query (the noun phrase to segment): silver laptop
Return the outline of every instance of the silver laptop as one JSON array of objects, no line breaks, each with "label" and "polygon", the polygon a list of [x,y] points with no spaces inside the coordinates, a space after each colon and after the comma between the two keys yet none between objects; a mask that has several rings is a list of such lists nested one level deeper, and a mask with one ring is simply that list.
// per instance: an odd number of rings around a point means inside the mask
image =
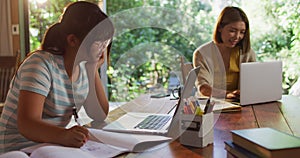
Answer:
[{"label": "silver laptop", "polygon": [[[109,131],[120,132],[132,133],[149,134],[168,135],[168,131],[172,129],[170,126],[175,125],[174,121],[178,121],[178,114],[180,113],[178,109],[182,109],[183,108],[179,108],[184,106],[183,99],[181,98],[187,98],[191,96],[194,96],[193,91],[194,85],[195,87],[195,82],[197,75],[199,71],[199,66],[198,68],[192,69],[189,73],[187,78],[187,82],[184,85],[179,102],[174,106],[176,107],[167,114],[145,113],[129,112],[122,116],[118,119],[114,121],[103,127],[103,130]],[[151,122],[148,122],[153,118],[160,119],[161,117],[162,121],[161,126],[159,127],[155,124]]]},{"label": "silver laptop", "polygon": [[241,106],[246,105],[262,103],[270,102],[280,100],[282,96],[282,61],[269,61],[267,62],[257,62],[241,63],[240,74],[240,102]]}]

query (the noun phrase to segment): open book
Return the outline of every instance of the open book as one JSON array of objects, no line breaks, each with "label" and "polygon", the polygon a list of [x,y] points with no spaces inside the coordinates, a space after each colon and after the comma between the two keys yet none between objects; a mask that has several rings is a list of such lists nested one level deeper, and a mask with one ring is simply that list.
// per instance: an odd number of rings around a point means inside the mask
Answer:
[{"label": "open book", "polygon": [[215,99],[212,100],[216,103],[215,104],[213,110],[215,112],[230,112],[241,111],[241,108],[243,108],[239,105],[237,105],[227,101]]},{"label": "open book", "polygon": [[[65,147],[53,144],[45,143],[40,144],[22,149],[22,151],[18,151],[11,153],[5,153],[8,154],[14,154],[13,158],[28,158],[27,154],[22,154],[22,152],[29,153],[31,158],[64,158],[68,157],[77,158],[83,158],[112,157],[116,156],[122,153],[129,152],[141,152],[146,150],[155,149],[154,147],[163,143],[171,140],[171,138],[162,136],[154,135],[148,135],[134,134],[122,133],[110,132],[97,129],[89,129],[90,133],[90,139],[85,145],[80,148]],[[2,157],[0,154],[0,158],[6,158],[8,157]]]},{"label": "open book", "polygon": [[[213,108],[213,112],[232,112],[241,111],[241,106],[239,105],[234,104],[230,102],[224,100],[213,98],[211,98],[211,102],[214,102],[215,103]],[[204,109],[204,107],[206,103],[208,98],[202,98],[198,100],[202,109]]]},{"label": "open book", "polygon": [[105,144],[107,144],[121,148],[124,148],[132,152],[141,152],[158,145],[162,143],[170,141],[173,138],[163,136],[155,135],[138,134],[122,133],[113,132],[105,131],[97,129],[89,129],[90,132],[92,136],[91,140],[99,142],[99,141]]}]

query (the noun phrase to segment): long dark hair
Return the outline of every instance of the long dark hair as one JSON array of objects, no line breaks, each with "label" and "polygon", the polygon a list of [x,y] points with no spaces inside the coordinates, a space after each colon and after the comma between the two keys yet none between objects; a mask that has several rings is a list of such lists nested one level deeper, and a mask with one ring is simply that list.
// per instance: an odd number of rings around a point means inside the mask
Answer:
[{"label": "long dark hair", "polygon": [[[67,5],[61,17],[60,21],[52,25],[46,32],[41,45],[41,49],[49,52],[55,54],[64,54],[67,43],[66,39],[68,35],[72,34],[82,41],[83,41],[88,34],[93,30],[94,37],[89,39],[88,43],[93,44],[91,43],[97,40],[104,41],[113,37],[114,32],[114,28],[112,23],[106,14],[102,12],[100,8],[95,4],[89,2],[81,1],[71,3]],[[97,25],[103,22],[105,27],[101,27],[101,29],[92,29]],[[109,52],[109,46],[108,51]]]},{"label": "long dark hair", "polygon": [[229,6],[223,9],[218,18],[214,29],[213,38],[216,43],[222,43],[221,34],[218,30],[219,28],[223,28],[226,25],[235,22],[242,21],[245,23],[246,27],[244,38],[237,44],[241,49],[243,54],[249,52],[250,48],[250,33],[249,22],[247,16],[243,10],[237,7]]},{"label": "long dark hair", "polygon": [[65,41],[63,42],[60,41],[64,40],[65,36],[61,30],[60,25],[60,23],[56,23],[52,25],[46,30],[41,46],[41,49],[51,53],[54,54],[62,55],[64,52],[65,45]]}]

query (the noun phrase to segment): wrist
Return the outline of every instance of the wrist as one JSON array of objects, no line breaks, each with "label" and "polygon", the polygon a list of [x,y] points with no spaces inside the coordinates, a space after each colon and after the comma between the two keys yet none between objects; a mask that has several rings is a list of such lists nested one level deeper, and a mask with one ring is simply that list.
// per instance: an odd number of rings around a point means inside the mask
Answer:
[{"label": "wrist", "polygon": [[61,128],[59,127],[57,134],[56,136],[55,134],[55,138],[54,138],[52,143],[60,144],[66,146],[68,141],[67,138],[67,130],[69,129]]}]

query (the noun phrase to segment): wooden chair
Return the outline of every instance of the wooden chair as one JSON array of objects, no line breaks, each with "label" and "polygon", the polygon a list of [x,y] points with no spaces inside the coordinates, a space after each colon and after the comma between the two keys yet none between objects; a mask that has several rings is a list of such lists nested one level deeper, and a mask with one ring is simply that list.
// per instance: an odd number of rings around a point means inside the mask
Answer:
[{"label": "wooden chair", "polygon": [[15,55],[17,56],[0,56],[0,103],[5,101],[7,93],[9,89],[9,85],[12,78],[18,66],[19,60],[19,55]]}]

